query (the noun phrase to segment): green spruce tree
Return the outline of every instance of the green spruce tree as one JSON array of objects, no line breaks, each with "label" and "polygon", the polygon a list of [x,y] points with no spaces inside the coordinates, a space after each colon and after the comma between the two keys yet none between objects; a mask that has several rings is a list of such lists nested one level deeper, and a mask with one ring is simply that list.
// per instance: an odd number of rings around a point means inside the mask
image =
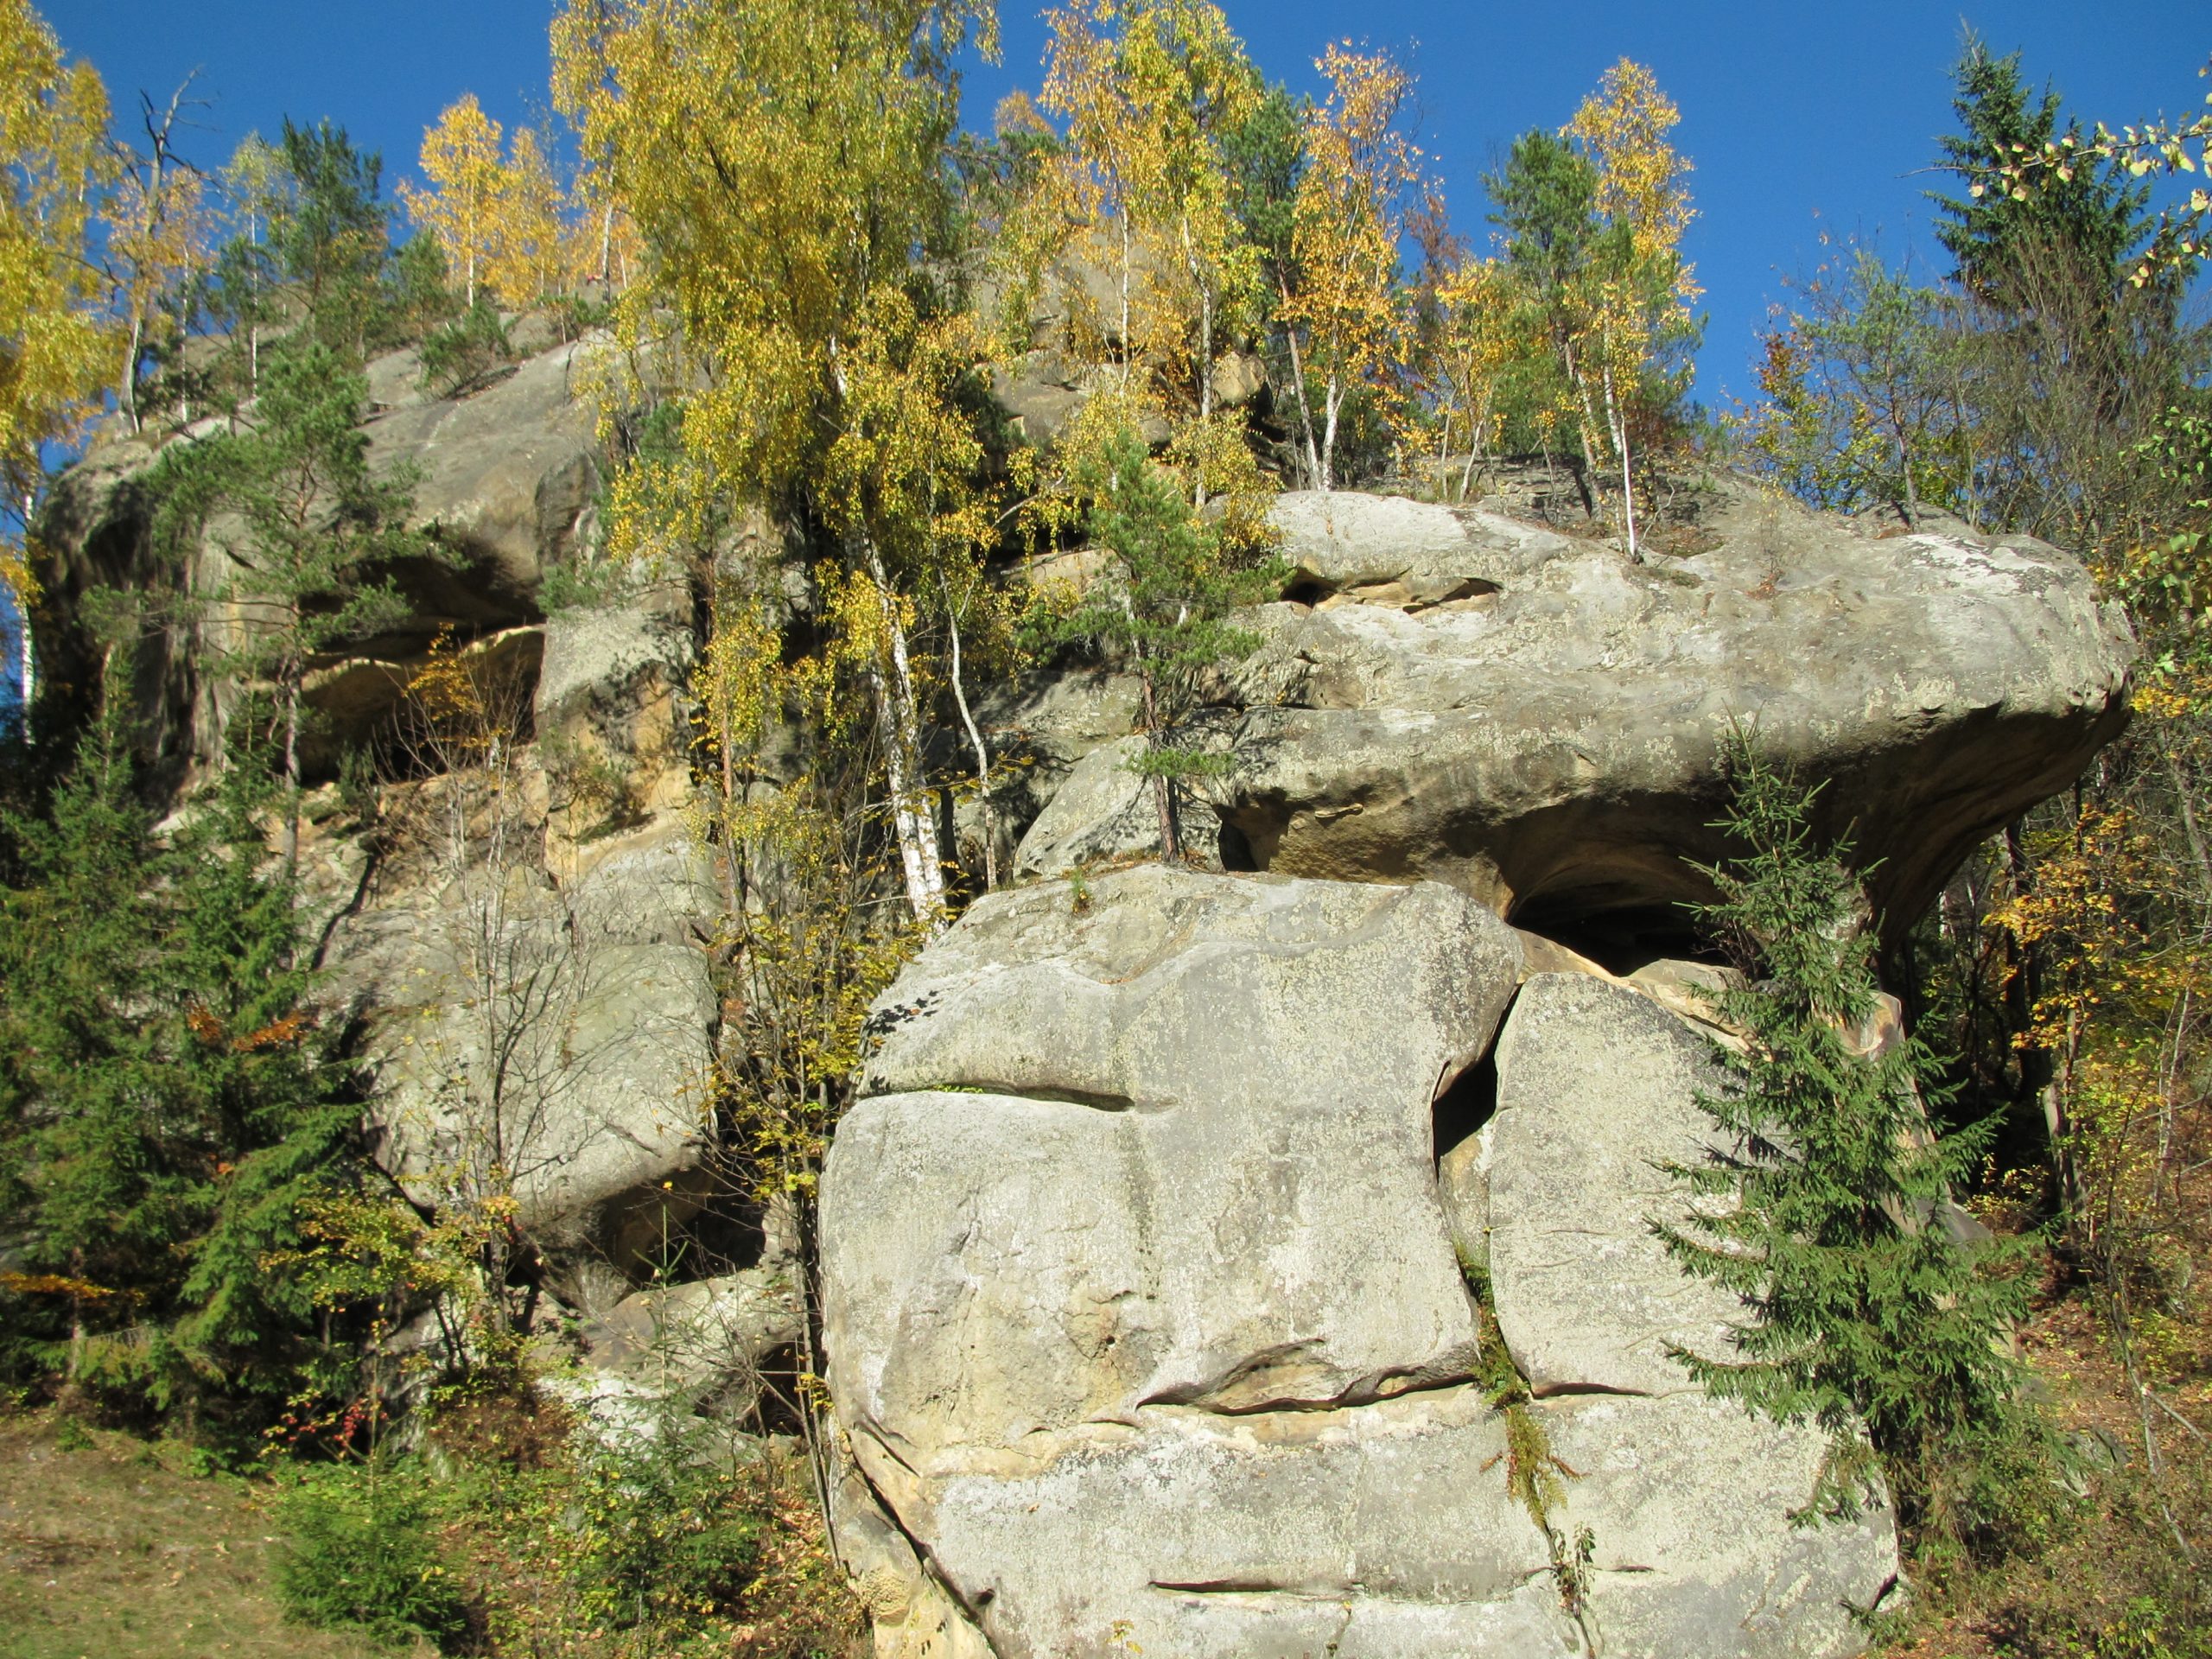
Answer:
[{"label": "green spruce tree", "polygon": [[13,1372],[55,1372],[74,1385],[202,1419],[284,1397],[318,1344],[313,1309],[301,1284],[270,1266],[281,1252],[298,1249],[302,1202],[352,1169],[357,1106],[347,1102],[310,1013],[289,886],[267,876],[255,780],[266,768],[239,763],[176,836],[162,838],[137,795],[118,696],[104,702],[45,817],[10,820],[18,881],[0,894],[0,1195],[15,1223],[16,1268],[0,1280],[0,1359]]},{"label": "green spruce tree", "polygon": [[1956,175],[1967,189],[1959,196],[1928,192],[1938,212],[1937,239],[1954,258],[1955,280],[1967,291],[2004,310],[2016,308],[2024,266],[2037,258],[2063,257],[2106,288],[2117,287],[2125,260],[2149,235],[2148,186],[2133,184],[2119,166],[2085,160],[2063,178],[2053,174],[2018,198],[2005,187],[1997,170],[2066,135],[2081,136],[2078,122],[2061,123],[2062,98],[2050,87],[2035,96],[2022,80],[2019,53],[1995,56],[1980,39],[1970,36],[1954,72],[1959,132],[1939,138],[1939,165]]},{"label": "green spruce tree", "polygon": [[320,656],[403,620],[410,610],[388,574],[392,563],[407,556],[443,557],[434,540],[405,528],[412,499],[410,478],[372,470],[361,424],[366,384],[328,346],[311,341],[269,354],[248,425],[168,450],[151,481],[161,504],[156,531],[178,559],[219,521],[227,527],[218,535],[238,572],[215,595],[229,634],[219,666],[272,688],[275,732],[285,787],[285,850],[288,862],[296,857],[305,681]]},{"label": "green spruce tree", "polygon": [[1930,1052],[1914,1036],[1872,1054],[1862,1040],[1877,1010],[1871,941],[1859,927],[1858,890],[1836,855],[1815,845],[1808,819],[1815,794],[1771,766],[1746,737],[1736,748],[1734,796],[1724,826],[1742,851],[1709,874],[1722,896],[1705,914],[1747,967],[1751,985],[1720,995],[1719,1011],[1748,1039],[1744,1052],[1726,1053],[1727,1086],[1700,1101],[1732,1147],[1706,1163],[1672,1168],[1699,1201],[1697,1220],[1681,1227],[1653,1224],[1683,1268],[1738,1294],[1747,1312],[1729,1354],[1680,1356],[1708,1390],[1782,1421],[1813,1421],[1830,1436],[1831,1451],[1808,1512],[1848,1511],[1877,1491],[1875,1453],[1908,1522],[1949,1527],[1974,1455],[2012,1433],[2019,1370],[2003,1351],[2027,1294],[2015,1251],[1959,1244],[1943,1224],[1950,1189],[1976,1166],[1986,1128],[1934,1134],[1923,1098],[1943,1099]]}]

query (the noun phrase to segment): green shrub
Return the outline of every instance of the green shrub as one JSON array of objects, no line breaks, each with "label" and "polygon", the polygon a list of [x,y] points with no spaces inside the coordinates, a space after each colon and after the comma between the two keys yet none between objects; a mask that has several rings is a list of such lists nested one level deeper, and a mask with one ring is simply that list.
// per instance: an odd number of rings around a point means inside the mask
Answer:
[{"label": "green shrub", "polygon": [[495,306],[480,296],[475,303],[449,322],[425,335],[419,348],[422,386],[442,396],[451,396],[471,389],[513,359],[514,353]]},{"label": "green shrub", "polygon": [[280,1500],[277,1518],[288,1538],[276,1573],[278,1595],[290,1617],[319,1628],[356,1627],[383,1644],[404,1645],[420,1636],[449,1649],[467,1634],[469,1618],[459,1586],[441,1561],[430,1526],[435,1510],[429,1488],[413,1472],[386,1466],[339,1465],[314,1469],[299,1473]]},{"label": "green shrub", "polygon": [[747,1471],[734,1467],[714,1426],[671,1412],[663,1413],[654,1432],[586,1451],[580,1460],[578,1488],[582,1525],[575,1573],[584,1600],[599,1616],[620,1627],[664,1618],[681,1630],[694,1618],[734,1606],[760,1567],[765,1513],[749,1490]]}]

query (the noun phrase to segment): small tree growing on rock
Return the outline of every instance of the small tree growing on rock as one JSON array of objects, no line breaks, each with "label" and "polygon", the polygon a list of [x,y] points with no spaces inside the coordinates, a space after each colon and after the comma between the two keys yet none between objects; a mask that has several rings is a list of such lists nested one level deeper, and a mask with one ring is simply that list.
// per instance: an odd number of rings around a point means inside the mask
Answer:
[{"label": "small tree growing on rock", "polygon": [[385,572],[392,561],[413,553],[447,558],[429,538],[404,527],[412,500],[410,478],[373,471],[359,423],[366,384],[321,344],[310,344],[271,356],[248,429],[173,448],[153,476],[162,500],[158,531],[181,559],[211,526],[238,573],[212,597],[229,613],[227,666],[266,682],[274,690],[282,775],[285,782],[284,847],[288,866],[297,859],[305,681],[323,654],[404,619],[408,607]]},{"label": "small tree growing on rock", "polygon": [[1144,439],[1125,425],[1086,461],[1077,485],[1090,499],[1088,522],[1094,546],[1109,562],[1100,578],[1066,608],[1046,619],[1039,632],[1051,643],[1089,642],[1123,655],[1139,678],[1147,747],[1135,767],[1153,782],[1163,854],[1171,861],[1182,856],[1174,803],[1179,781],[1222,771],[1228,757],[1190,746],[1189,723],[1202,704],[1205,678],[1255,647],[1257,637],[1227,620],[1230,610],[1266,596],[1281,572],[1275,562],[1239,566],[1224,546],[1219,524],[1200,518],[1176,474],[1151,461]]},{"label": "small tree growing on rock", "polygon": [[1817,790],[1797,785],[1739,734],[1727,830],[1744,851],[1709,874],[1723,896],[1704,913],[1757,977],[1751,986],[1719,994],[1719,1013],[1746,1035],[1745,1049],[1725,1055],[1727,1086],[1699,1103],[1734,1141],[1733,1152],[1672,1170],[1703,1203],[1688,1227],[1652,1223],[1681,1266],[1739,1294],[1749,1317],[1733,1330],[1734,1357],[1677,1354],[1708,1390],[1782,1421],[1815,1421],[1832,1442],[1808,1513],[1849,1512],[1874,1493],[1877,1453],[1908,1522],[1952,1535],[1978,1453],[2017,1438],[2019,1374],[2003,1342],[2026,1301],[2016,1251],[1960,1246],[1941,1224],[1949,1190],[1980,1160],[1987,1126],[1931,1134],[1922,1093],[1937,1094],[1932,1055],[1916,1037],[1870,1054],[1859,1039],[1876,1012],[1870,940],[1857,928],[1856,888],[1835,855],[1815,846],[1808,818]]}]

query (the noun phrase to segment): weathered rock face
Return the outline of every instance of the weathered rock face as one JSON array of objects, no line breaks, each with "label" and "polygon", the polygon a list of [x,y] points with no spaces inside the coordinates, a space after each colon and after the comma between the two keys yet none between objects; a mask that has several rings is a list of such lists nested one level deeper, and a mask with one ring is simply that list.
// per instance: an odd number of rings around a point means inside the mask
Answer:
[{"label": "weathered rock face", "polygon": [[334,988],[364,1012],[360,1052],[375,1075],[371,1117],[382,1134],[381,1162],[425,1200],[481,1182],[494,1162],[511,1174],[523,1224],[546,1244],[630,1268],[650,1247],[664,1181],[676,1185],[696,1160],[717,1012],[703,953],[685,937],[685,888],[673,880],[660,886],[658,904],[638,912],[634,883],[582,879],[563,888],[531,867],[487,868],[480,861],[426,879],[404,872],[372,887],[366,904],[334,929],[327,960]]},{"label": "weathered rock face", "polygon": [[605,342],[598,338],[537,355],[481,391],[459,399],[404,404],[379,414],[367,427],[374,463],[407,466],[415,471],[415,520],[468,557],[464,573],[441,582],[435,566],[413,575],[409,589],[425,615],[473,626],[536,611],[537,586],[545,570],[571,557],[591,534],[599,477],[595,400],[589,388],[578,383]]},{"label": "weathered rock face", "polygon": [[[370,364],[371,416],[365,427],[372,466],[405,468],[414,479],[415,525],[429,530],[458,563],[405,560],[391,571],[412,613],[393,632],[315,665],[307,696],[330,734],[312,747],[311,771],[333,770],[343,744],[373,729],[398,703],[407,676],[442,628],[467,639],[539,623],[538,585],[546,569],[574,558],[593,534],[599,474],[594,397],[581,380],[604,342],[597,338],[547,351],[464,398],[432,398],[420,390],[416,354],[405,350]],[[56,553],[41,580],[60,614],[74,613],[88,590],[101,586],[158,594],[175,582],[149,547],[146,476],[157,457],[149,442],[116,434],[60,480],[41,519],[41,539]],[[139,667],[141,726],[168,782],[194,775],[219,741],[221,685],[200,677],[189,628],[153,640]],[[218,523],[184,577],[188,593],[206,599],[242,575]],[[68,679],[87,671],[62,641],[49,641],[49,669]],[[213,609],[198,625],[204,640],[219,649],[229,639],[229,620]],[[210,420],[171,441],[182,443],[219,428]],[[536,636],[518,632],[519,649],[535,649]]]},{"label": "weathered rock face", "polygon": [[[1700,1039],[1633,991],[1542,975],[1528,983],[1500,1049],[1486,1180],[1446,1201],[1435,1174],[1437,1127],[1524,973],[1520,938],[1452,889],[1205,875],[1152,867],[998,893],[978,903],[877,1005],[882,1042],[833,1147],[822,1191],[825,1339],[831,1389],[857,1465],[847,1492],[849,1566],[896,1584],[880,1654],[966,1653],[977,1635],[999,1656],[1581,1654],[1587,1626],[1614,1655],[1829,1656],[1858,1650],[1842,1603],[1872,1605],[1897,1567],[1886,1521],[1803,1534],[1786,1518],[1809,1495],[1821,1442],[1749,1418],[1650,1370],[1648,1306],[1601,1311],[1565,1395],[1531,1406],[1574,1478],[1554,1527],[1595,1533],[1595,1584],[1579,1622],[1563,1609],[1548,1538],[1505,1494],[1503,1421],[1473,1382],[1479,1317],[1453,1254],[1454,1229],[1488,1230],[1499,1321],[1515,1356],[1543,1347],[1542,1274],[1500,1220],[1552,1103],[1582,1122],[1604,1085],[1558,1070],[1614,1042],[1632,1065],[1612,1160],[1583,1159],[1575,1210],[1623,1234],[1664,1199],[1633,1154],[1680,1151]],[[1602,1297],[1610,1243],[1579,1247]],[[1713,1323],[1684,1314],[1666,1326],[1707,1337]],[[1646,1302],[1696,1293],[1653,1281]]]},{"label": "weathered rock face", "polygon": [[[1433,1197],[1427,1109],[1440,1077],[1459,1071],[1486,1040],[1516,976],[1517,946],[1508,929],[1449,890],[1226,880],[1154,868],[1101,880],[1080,916],[1058,883],[988,898],[878,1008],[889,1035],[864,1074],[871,1095],[841,1128],[824,1194],[825,1270],[832,1306],[852,1311],[839,1374],[861,1386],[861,1425],[917,1467],[942,1448],[1020,1446],[1024,1437],[1168,1403],[1227,1412],[1370,1399],[1469,1373],[1477,1332]],[[1426,1216],[1427,1229],[1385,1222]]]},{"label": "weathered rock face", "polygon": [[[1635,957],[1638,929],[1679,934],[1679,901],[1708,897],[1690,863],[1714,859],[1723,746],[1732,722],[1753,727],[1773,755],[1823,779],[1824,830],[1851,829],[1878,910],[1896,925],[1910,920],[1975,840],[2069,781],[2123,722],[2130,638],[2076,563],[2035,541],[1928,534],[1877,538],[1723,482],[1705,517],[1706,552],[1635,564],[1614,550],[1487,513],[1350,493],[1287,495],[1276,508],[1294,601],[1262,608],[1253,619],[1267,642],[1241,677],[1248,709],[1236,734],[1237,772],[1211,792],[1248,867],[1338,880],[1441,879],[1539,930],[1571,924],[1606,956]],[[1056,871],[1102,838],[1098,825],[1067,824],[1024,847],[1026,866]]]},{"label": "weathered rock face", "polygon": [[626,610],[561,613],[542,627],[542,669],[534,677],[536,746],[503,753],[482,775],[435,777],[391,791],[379,851],[332,923],[324,955],[333,991],[357,1012],[359,1052],[375,1076],[370,1113],[385,1166],[424,1199],[482,1178],[494,1161],[512,1175],[522,1221],[552,1265],[558,1291],[572,1308],[597,1315],[626,1294],[702,1206],[701,1141],[719,1013],[704,950],[721,901],[710,859],[680,816],[688,798],[683,688],[692,648],[689,632],[651,601]]},{"label": "weathered rock face", "polygon": [[1592,1390],[1662,1395],[1696,1391],[1696,1385],[1669,1351],[1678,1347],[1719,1358],[1732,1357],[1726,1331],[1742,1312],[1732,1294],[1681,1273],[1648,1225],[1651,1217],[1680,1224],[1688,1218],[1684,1194],[1661,1166],[1697,1164],[1721,1147],[1711,1121],[1694,1104],[1699,1090],[1717,1096],[1725,1086],[1709,1044],[1646,995],[1592,978],[1550,973],[1533,978],[1522,990],[1496,1050],[1497,1116],[1478,1135],[1487,1205],[1488,1262],[1497,1319],[1516,1367],[1538,1396]]}]

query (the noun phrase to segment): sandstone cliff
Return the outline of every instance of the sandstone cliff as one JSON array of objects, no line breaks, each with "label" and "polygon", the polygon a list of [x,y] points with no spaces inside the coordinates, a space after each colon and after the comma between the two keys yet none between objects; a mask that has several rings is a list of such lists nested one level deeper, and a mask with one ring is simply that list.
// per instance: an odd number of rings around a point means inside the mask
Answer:
[{"label": "sandstone cliff", "polygon": [[[1807,514],[1725,477],[1699,493],[1683,551],[1649,560],[1507,512],[1346,493],[1284,496],[1275,512],[1292,576],[1249,620],[1262,646],[1219,687],[1211,736],[1234,760],[1195,810],[1202,868],[1161,868],[1125,756],[1135,701],[1120,677],[1076,667],[988,689],[978,711],[1001,749],[1030,760],[1007,833],[1017,883],[977,901],[880,999],[874,1052],[823,1179],[819,1333],[844,1452],[836,1535],[875,1611],[882,1655],[1396,1655],[1827,1656],[1850,1653],[1897,1570],[1890,1518],[1796,1529],[1821,1443],[1707,1399],[1667,1354],[1716,1343],[1730,1312],[1668,1263],[1644,1224],[1675,1202],[1653,1163],[1696,1154],[1714,1040],[1681,956],[1725,789],[1719,755],[1732,721],[1827,785],[1826,829],[1849,831],[1883,925],[1909,922],[1978,839],[2073,778],[2125,721],[2130,639],[2079,567],[2046,545],[1950,531],[1897,535]],[[441,857],[426,825],[453,806],[435,774],[406,785],[416,817],[363,826],[327,791],[306,853],[334,995],[353,1021],[388,1166],[430,1205],[460,1128],[452,1079],[486,1064],[485,987],[526,982],[538,1019],[512,1064],[528,1111],[511,1168],[554,1296],[585,1319],[604,1388],[642,1388],[631,1361],[659,1336],[682,1334],[687,1397],[743,1408],[760,1370],[807,1333],[785,1222],[760,1215],[737,1271],[677,1289],[641,1289],[670,1238],[704,1214],[697,1172],[721,1012],[707,952],[718,882],[689,830],[686,681],[702,624],[680,587],[548,615],[545,575],[589,556],[600,468],[576,378],[591,342],[550,351],[467,399],[424,399],[398,359],[376,365],[375,452],[418,469],[420,516],[467,564],[398,572],[416,609],[408,625],[317,671],[328,769],[344,741],[377,729],[441,628],[475,637],[524,687],[532,743],[513,759],[505,851]],[[58,492],[46,526],[57,596],[153,580],[137,484],[151,456],[124,442],[97,449]],[[149,741],[172,785],[203,769],[223,709],[179,640],[152,652],[140,685]],[[1568,1479],[1561,1512],[1539,1521],[1506,1494],[1504,1421],[1478,1382],[1489,1319]],[[1593,1540],[1579,1616],[1560,1594],[1582,1527]],[[621,775],[618,802],[582,786],[579,754]],[[208,594],[226,577],[212,549],[186,580]]]}]

